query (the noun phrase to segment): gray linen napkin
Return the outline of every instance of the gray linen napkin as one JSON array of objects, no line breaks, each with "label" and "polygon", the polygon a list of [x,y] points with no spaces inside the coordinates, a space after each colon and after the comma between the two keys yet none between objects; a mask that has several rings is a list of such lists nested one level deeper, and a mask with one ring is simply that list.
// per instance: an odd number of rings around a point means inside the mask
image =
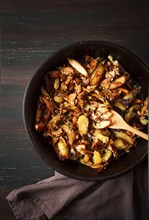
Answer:
[{"label": "gray linen napkin", "polygon": [[147,159],[144,162],[128,173],[118,178],[102,182],[85,182],[66,177],[56,172],[54,176],[39,182],[35,184],[26,186],[12,191],[6,198],[15,215],[16,219],[23,220],[44,220],[48,219],[53,220],[114,220],[145,220],[149,219],[147,215],[148,213],[148,172]]}]

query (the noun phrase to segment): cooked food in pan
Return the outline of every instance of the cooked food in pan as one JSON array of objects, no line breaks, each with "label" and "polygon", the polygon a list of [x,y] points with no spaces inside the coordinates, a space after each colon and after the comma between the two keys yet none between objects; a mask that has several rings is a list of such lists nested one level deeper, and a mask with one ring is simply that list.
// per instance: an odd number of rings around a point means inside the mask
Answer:
[{"label": "cooked food in pan", "polygon": [[130,132],[118,129],[116,130],[109,128],[111,121],[111,110],[114,109],[120,113],[126,122],[137,129],[141,130],[148,124],[148,96],[144,99],[141,95],[141,87],[135,84],[130,74],[117,60],[114,60],[110,54],[107,58],[99,57],[95,58],[89,55],[85,55],[82,59],[78,61],[70,58],[67,59],[66,63],[54,70],[46,73],[43,80],[43,84],[41,88],[41,93],[39,97],[35,119],[35,127],[36,131],[42,134],[49,142],[49,147],[52,145],[59,159],[63,161],[68,159],[75,160],[100,172],[105,169],[112,160],[120,155],[123,151],[128,153],[132,147],[135,147],[137,136]]}]

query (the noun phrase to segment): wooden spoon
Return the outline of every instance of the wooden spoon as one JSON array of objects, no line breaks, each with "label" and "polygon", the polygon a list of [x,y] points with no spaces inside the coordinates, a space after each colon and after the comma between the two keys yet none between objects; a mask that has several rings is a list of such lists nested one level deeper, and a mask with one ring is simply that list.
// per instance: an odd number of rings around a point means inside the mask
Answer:
[{"label": "wooden spoon", "polygon": [[127,124],[124,120],[116,111],[113,110],[111,111],[112,113],[111,117],[112,121],[111,126],[110,124],[109,128],[118,129],[122,129],[127,130],[145,139],[146,140],[148,140],[148,134],[142,132],[134,128]]}]

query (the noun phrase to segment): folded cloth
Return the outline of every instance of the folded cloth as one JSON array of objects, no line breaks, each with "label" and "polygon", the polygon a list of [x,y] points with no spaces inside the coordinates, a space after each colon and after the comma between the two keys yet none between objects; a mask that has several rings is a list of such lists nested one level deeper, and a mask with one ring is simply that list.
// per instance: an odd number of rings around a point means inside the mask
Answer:
[{"label": "folded cloth", "polygon": [[35,184],[26,186],[12,191],[6,198],[8,201],[15,215],[16,219],[23,220],[44,220],[48,219],[53,220],[114,220],[145,220],[149,219],[147,215],[148,211],[148,172],[147,159],[135,168],[126,174],[118,178],[102,182],[85,182],[66,177],[56,172],[54,176],[39,182]]}]

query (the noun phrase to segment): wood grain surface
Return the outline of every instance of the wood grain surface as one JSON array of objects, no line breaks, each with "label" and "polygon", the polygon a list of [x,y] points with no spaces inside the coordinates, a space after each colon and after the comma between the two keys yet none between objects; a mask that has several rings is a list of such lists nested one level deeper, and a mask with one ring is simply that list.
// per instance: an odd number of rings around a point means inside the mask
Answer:
[{"label": "wood grain surface", "polygon": [[77,41],[88,40],[105,40],[113,42],[126,47],[134,52],[149,64],[149,1],[145,0],[121,0],[123,1],[115,0],[62,0],[39,0],[33,1],[1,0],[1,84],[0,93],[1,97],[0,106],[0,163],[1,167],[0,172],[1,176],[0,189],[1,194],[0,203],[0,219],[5,220],[10,220],[14,218],[5,199],[6,196],[12,189],[31,184],[53,175],[54,171],[45,165],[34,151],[24,128],[22,116],[22,104],[24,92],[27,84],[36,70],[52,53],[66,45]]}]

